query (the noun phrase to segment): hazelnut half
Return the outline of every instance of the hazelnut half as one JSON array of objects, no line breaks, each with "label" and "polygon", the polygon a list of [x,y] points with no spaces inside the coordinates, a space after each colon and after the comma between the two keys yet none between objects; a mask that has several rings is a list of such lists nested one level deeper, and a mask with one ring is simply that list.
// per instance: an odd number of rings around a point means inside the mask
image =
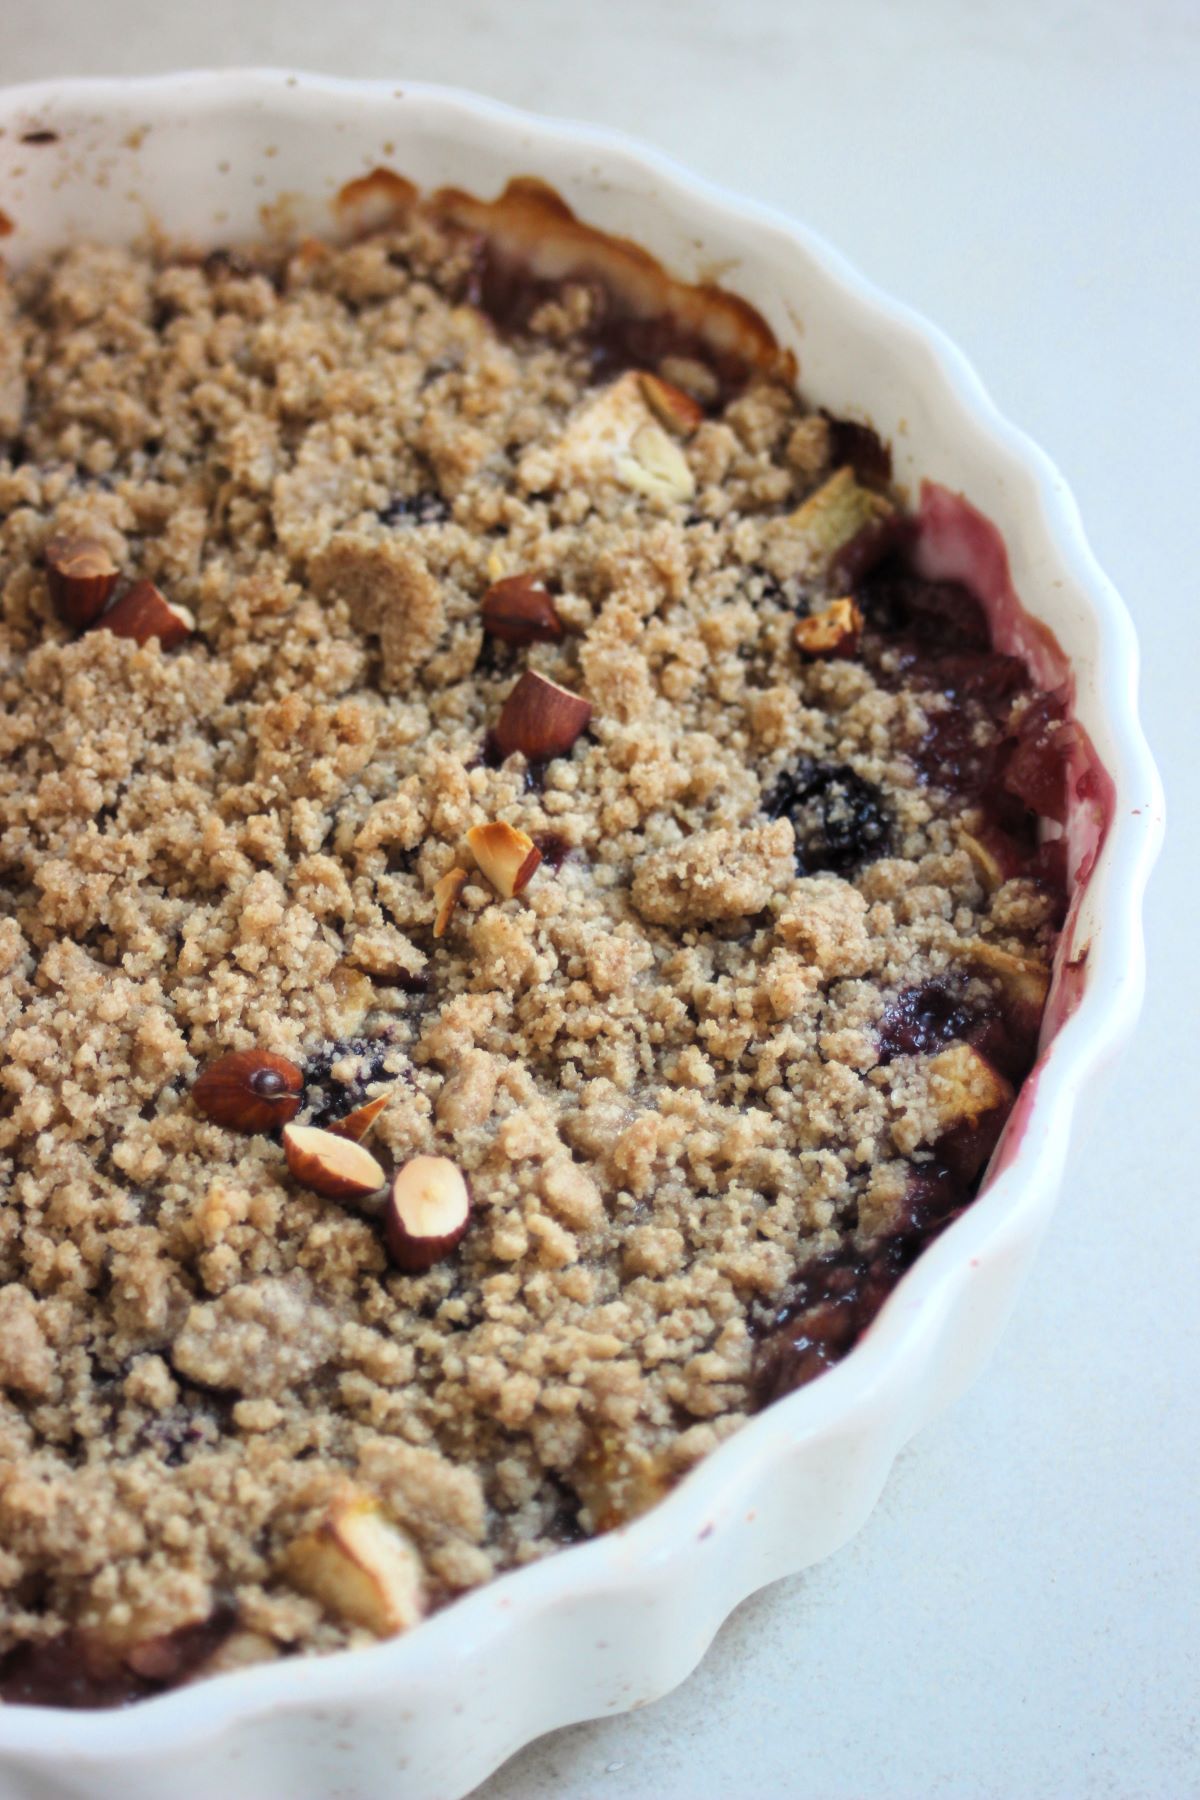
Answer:
[{"label": "hazelnut half", "polygon": [[485,592],[481,605],[482,624],[489,635],[509,644],[522,646],[537,642],[558,642],[563,638],[565,629],[550,595],[531,574],[522,573],[496,581]]},{"label": "hazelnut half", "polygon": [[384,1211],[384,1233],[389,1254],[396,1267],[408,1273],[423,1272],[456,1247],[467,1231],[471,1209],[471,1191],[466,1177],[453,1161],[441,1156],[420,1155],[409,1160],[393,1175]]},{"label": "hazelnut half", "polygon": [[366,1148],[352,1138],[316,1127],[290,1124],[284,1128],[282,1143],[289,1171],[298,1183],[325,1197],[338,1200],[356,1200],[378,1191],[386,1181],[385,1169]]},{"label": "hazelnut half", "polygon": [[132,639],[142,646],[157,637],[164,652],[183,641],[195,630],[195,619],[188,608],[170,603],[153,583],[144,580],[136,583],[115,601],[96,623],[95,628],[107,630],[118,636]]},{"label": "hazelnut half", "polygon": [[267,1131],[288,1123],[300,1108],[304,1084],[303,1070],[286,1058],[260,1049],[229,1052],[207,1067],[192,1087],[192,1099],[201,1112],[216,1123],[245,1132]]},{"label": "hazelnut half", "polygon": [[521,751],[532,761],[545,761],[567,753],[588,725],[592,714],[591,703],[534,671],[526,670],[507,697],[493,733],[494,740],[503,757]]},{"label": "hazelnut half", "polygon": [[48,540],[43,553],[50,596],[59,618],[74,629],[84,629],[100,615],[115,586],[119,572],[105,545],[97,537],[57,535]]},{"label": "hazelnut half", "polygon": [[822,609],[798,621],[794,629],[794,640],[802,654],[811,658],[850,658],[857,653],[864,625],[863,614],[852,597],[834,599]]},{"label": "hazelnut half", "polygon": [[482,872],[503,897],[512,898],[523,890],[542,861],[542,853],[527,834],[502,821],[472,827],[467,834],[467,840]]}]

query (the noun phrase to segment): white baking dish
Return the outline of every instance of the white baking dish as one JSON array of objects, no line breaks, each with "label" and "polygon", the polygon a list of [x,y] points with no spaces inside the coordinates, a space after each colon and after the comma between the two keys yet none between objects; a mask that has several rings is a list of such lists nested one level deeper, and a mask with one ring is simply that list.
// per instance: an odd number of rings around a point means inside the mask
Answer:
[{"label": "white baking dish", "polygon": [[286,1661],[179,1690],[117,1714],[0,1707],[0,1786],[6,1795],[245,1800],[281,1796],[455,1800],[527,1740],[555,1726],[647,1702],[686,1676],[731,1608],[753,1589],[829,1554],[863,1523],[902,1444],[965,1385],[991,1350],[1055,1202],[1077,1104],[1135,1020],[1143,987],[1141,897],[1161,837],[1161,790],[1136,716],[1136,645],[1127,612],[1089,553],[1070,492],[1042,453],[997,415],[966,362],[940,333],[871,287],[819,238],[775,213],[728,195],[616,135],[530,116],[451,90],[265,72],[59,83],[0,92],[0,207],[13,226],[0,251],[18,261],[78,237],[132,240],[154,225],[205,246],[255,239],[266,220],[327,230],[332,196],[348,180],[384,163],[426,188],[451,183],[490,197],[515,173],[545,177],[586,221],[640,242],[687,280],[719,267],[723,283],[753,302],[798,360],[809,400],[871,421],[893,445],[897,478],[915,490],[925,476],[963,493],[1002,531],[1021,602],[1052,629],[1073,667],[1077,711],[1116,787],[1105,846],[1072,923],[1070,955],[1087,951],[1080,1002],[1051,1043],[985,1193],[908,1273],[860,1346],[835,1371],[757,1417],[646,1518],[466,1597],[403,1639],[330,1658]]}]

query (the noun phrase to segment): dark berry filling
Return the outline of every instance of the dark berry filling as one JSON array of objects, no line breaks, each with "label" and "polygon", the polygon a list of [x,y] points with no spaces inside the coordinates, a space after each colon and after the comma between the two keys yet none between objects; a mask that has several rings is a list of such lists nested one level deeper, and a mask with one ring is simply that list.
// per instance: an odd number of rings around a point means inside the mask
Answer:
[{"label": "dark berry filling", "polygon": [[974,1021],[972,1012],[947,982],[932,980],[903,990],[892,1002],[883,1015],[878,1032],[880,1065],[886,1065],[900,1055],[932,1054],[952,1041],[965,1039]]},{"label": "dark berry filling", "polygon": [[1059,896],[1065,893],[1066,875],[1061,844],[1038,845],[1038,818],[1065,822],[1068,763],[1075,737],[1060,693],[1031,695],[1028,673],[1020,659],[993,650],[984,607],[962,584],[927,580],[913,573],[902,554],[891,555],[857,583],[854,593],[867,621],[863,657],[882,683],[944,695],[948,705],[930,715],[927,731],[911,753],[921,777],[975,804],[983,815],[982,833],[999,845],[1006,874],[1026,874]]},{"label": "dark berry filling", "polygon": [[828,428],[830,461],[834,467],[851,466],[858,481],[873,485],[883,486],[891,481],[892,463],[890,448],[871,426],[840,418],[822,410]]},{"label": "dark berry filling", "polygon": [[[1061,694],[1032,694],[1023,662],[993,649],[986,612],[960,583],[928,581],[911,571],[901,542],[852,544],[845,570],[867,623],[861,654],[882,684],[944,695],[948,705],[930,715],[928,729],[911,754],[921,777],[975,804],[983,818],[977,833],[1008,877],[1026,875],[1057,897],[1059,920],[1065,911],[1068,870],[1063,840],[1038,843],[1039,818],[1065,823],[1069,759],[1075,738]],[[850,1246],[804,1265],[795,1277],[791,1299],[765,1329],[756,1358],[755,1394],[764,1405],[823,1373],[851,1349],[922,1249],[970,1203],[1003,1127],[1006,1109],[998,1108],[943,1135],[928,1163],[912,1168],[902,1221],[889,1234],[861,1250]],[[1037,1009],[966,994],[965,980],[947,976],[905,989],[890,1002],[877,1028],[880,1064],[902,1055],[933,1055],[955,1041],[971,1045],[1013,1084],[1019,1083],[1034,1065],[1040,1020]],[[793,821],[800,872],[827,870],[846,876],[889,849],[889,824],[881,795],[852,770],[809,763],[784,777],[767,804],[768,815]],[[870,479],[870,445],[840,439],[842,456]]]},{"label": "dark berry filling", "polygon": [[879,789],[847,766],[807,762],[781,779],[766,806],[769,818],[786,817],[792,825],[796,842],[796,866],[801,875],[828,872],[846,876],[888,852],[891,840],[891,818]]},{"label": "dark berry filling", "polygon": [[1074,729],[1065,718],[1065,704],[1060,694],[1040,694],[1023,712],[1013,736],[1008,742],[1000,773],[1003,792],[1033,812],[1061,824],[1066,823],[1068,762],[1075,738]]},{"label": "dark berry filling", "polygon": [[932,582],[915,575],[899,557],[889,558],[856,588],[856,597],[867,621],[888,639],[898,639],[930,657],[962,650],[991,653],[991,640],[984,608],[968,589],[956,582]]},{"label": "dark berry filling", "polygon": [[[312,1109],[312,1123],[321,1127],[366,1103],[371,1085],[403,1078],[385,1066],[393,1051],[394,1030],[388,1028],[377,1038],[354,1037],[332,1043],[310,1059],[305,1068],[305,1092]],[[346,1084],[332,1077],[333,1066],[350,1056],[358,1059],[358,1068],[353,1080]],[[424,977],[408,977],[411,992],[425,992]],[[405,982],[394,980],[392,985],[405,986]]]},{"label": "dark berry filling", "polygon": [[555,872],[560,868],[570,853],[571,847],[567,840],[558,833],[548,831],[534,834],[534,840],[541,853],[543,865],[548,871]]},{"label": "dark berry filling", "polygon": [[849,1244],[828,1257],[811,1259],[795,1275],[791,1299],[774,1317],[757,1346],[754,1368],[754,1394],[760,1407],[783,1397],[831,1368],[853,1348],[900,1279],[924,1248],[959,1215],[971,1197],[969,1185],[949,1159],[940,1159],[912,1170],[905,1202],[904,1217],[898,1228],[862,1251]]},{"label": "dark berry filling", "polygon": [[980,1052],[1009,1081],[1018,1082],[1034,1065],[1041,1016],[1033,1009],[988,998],[967,1001],[958,982],[947,976],[905,989],[892,1000],[879,1023],[878,1036],[880,1065],[886,1065],[900,1055],[931,1055],[955,1041],[967,1043]]},{"label": "dark berry filling", "polygon": [[45,1643],[18,1645],[0,1658],[0,1698],[7,1704],[58,1706],[72,1709],[120,1707],[177,1686],[207,1662],[234,1628],[235,1614],[223,1607],[209,1619],[138,1645],[125,1659],[102,1654],[80,1634],[65,1633]]},{"label": "dark berry filling", "polygon": [[902,553],[912,540],[912,522],[897,512],[866,525],[838,549],[830,562],[829,577],[840,589],[852,589],[885,559]]},{"label": "dark berry filling", "polygon": [[450,506],[440,493],[433,491],[423,491],[414,495],[394,497],[376,514],[381,523],[389,527],[403,524],[416,525],[430,525],[445,522],[450,516]]},{"label": "dark berry filling", "polygon": [[[722,404],[743,389],[751,370],[736,350],[725,351],[669,313],[642,315],[628,307],[618,293],[598,280],[586,283],[577,280],[570,285],[589,289],[589,320],[577,335],[588,358],[594,380],[604,381],[627,369],[654,370],[668,357],[686,358],[703,366],[716,378]],[[497,242],[479,238],[463,298],[487,314],[501,332],[518,337],[529,332],[533,317],[546,303],[561,300],[564,284],[560,278],[536,278],[527,264],[505,253]]]}]

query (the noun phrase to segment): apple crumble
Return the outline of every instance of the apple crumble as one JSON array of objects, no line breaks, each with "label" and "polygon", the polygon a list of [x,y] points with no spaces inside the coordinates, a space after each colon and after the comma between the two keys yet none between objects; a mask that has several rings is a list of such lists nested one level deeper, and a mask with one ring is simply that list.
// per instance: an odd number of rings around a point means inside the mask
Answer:
[{"label": "apple crumble", "polygon": [[421,214],[346,246],[200,258],[80,246],[0,283],[0,564],[4,754],[0,790],[0,960],[6,1033],[0,1077],[0,1689],[10,1701],[113,1705],[216,1670],[388,1636],[494,1575],[636,1516],[760,1406],[820,1373],[850,1348],[918,1250],[968,1203],[1034,1054],[1065,886],[1060,849],[1037,824],[1065,817],[1065,709],[992,645],[983,608],[963,586],[919,578],[885,450],[870,430],[806,409],[789,380],[705,354],[693,335],[614,320],[596,281],[500,283],[476,234]]}]

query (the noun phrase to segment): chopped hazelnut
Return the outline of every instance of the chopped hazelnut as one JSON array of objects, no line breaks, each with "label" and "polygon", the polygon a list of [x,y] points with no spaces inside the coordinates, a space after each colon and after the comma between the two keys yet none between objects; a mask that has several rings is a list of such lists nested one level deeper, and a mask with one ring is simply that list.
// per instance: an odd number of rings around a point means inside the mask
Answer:
[{"label": "chopped hazelnut", "polygon": [[527,670],[508,695],[493,734],[498,748],[505,757],[519,750],[533,761],[549,760],[567,753],[588,725],[593,710],[590,702],[531,670]]},{"label": "chopped hazelnut", "polygon": [[494,582],[484,594],[481,606],[482,624],[489,635],[509,644],[522,646],[537,642],[558,642],[564,637],[564,627],[549,593],[530,574],[519,574]]},{"label": "chopped hazelnut", "polygon": [[423,1155],[412,1158],[393,1174],[384,1216],[384,1232],[389,1254],[398,1268],[413,1273],[424,1271],[456,1247],[466,1233],[471,1211],[471,1192],[466,1177],[454,1162],[444,1157]]},{"label": "chopped hazelnut", "polygon": [[527,834],[502,821],[498,821],[474,827],[467,834],[467,840],[482,872],[503,897],[512,898],[523,890],[542,861],[541,852]]},{"label": "chopped hazelnut", "polygon": [[802,654],[811,658],[849,658],[857,654],[864,623],[862,612],[852,598],[838,598],[820,610],[798,621],[794,629],[794,640]]},{"label": "chopped hazelnut", "polygon": [[447,931],[463,887],[468,879],[468,871],[456,866],[439,879],[434,888],[434,897],[437,909],[433,930],[434,938],[442,938]]},{"label": "chopped hazelnut", "polygon": [[100,615],[115,586],[119,572],[107,549],[99,539],[87,535],[57,535],[48,542],[43,553],[51,599],[60,618],[75,629],[84,629]]},{"label": "chopped hazelnut", "polygon": [[333,1135],[350,1139],[357,1143],[362,1141],[371,1129],[375,1121],[391,1101],[393,1090],[389,1089],[381,1095],[357,1108],[340,1119],[329,1124],[326,1129]]},{"label": "chopped hazelnut", "polygon": [[386,1180],[385,1170],[373,1155],[351,1137],[315,1127],[290,1124],[284,1128],[282,1141],[289,1171],[300,1184],[328,1198],[343,1200],[360,1199],[380,1189]]},{"label": "chopped hazelnut", "polygon": [[149,581],[139,581],[121,595],[95,623],[95,628],[107,630],[118,636],[132,639],[142,646],[157,637],[164,651],[184,641],[195,630],[195,619],[188,608],[170,603],[157,587]]}]

